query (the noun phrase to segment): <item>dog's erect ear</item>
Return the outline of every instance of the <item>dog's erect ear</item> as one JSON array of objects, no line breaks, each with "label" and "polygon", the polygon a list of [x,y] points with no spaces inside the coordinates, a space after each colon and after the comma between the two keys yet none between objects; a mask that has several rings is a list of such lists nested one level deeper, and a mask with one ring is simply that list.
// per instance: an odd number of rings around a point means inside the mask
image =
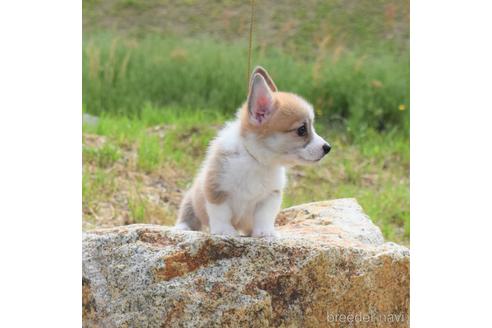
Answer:
[{"label": "dog's erect ear", "polygon": [[262,67],[261,66],[257,66],[254,70],[252,74],[252,79],[256,73],[262,75],[269,87],[272,92],[277,92],[278,90],[275,84],[272,79],[269,75],[267,71]]},{"label": "dog's erect ear", "polygon": [[266,121],[271,115],[273,111],[273,99],[272,94],[270,88],[262,75],[258,73],[253,75],[250,86],[250,89],[247,102],[248,110],[250,118],[254,124],[259,125]]}]

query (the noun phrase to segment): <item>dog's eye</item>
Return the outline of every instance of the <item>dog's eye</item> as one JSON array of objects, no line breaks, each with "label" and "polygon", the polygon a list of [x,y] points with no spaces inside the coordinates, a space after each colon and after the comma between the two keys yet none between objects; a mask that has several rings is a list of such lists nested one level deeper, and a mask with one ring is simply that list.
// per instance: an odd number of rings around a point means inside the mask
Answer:
[{"label": "dog's eye", "polygon": [[307,133],[307,129],[306,124],[304,124],[299,128],[297,130],[297,134],[300,136],[305,136]]}]

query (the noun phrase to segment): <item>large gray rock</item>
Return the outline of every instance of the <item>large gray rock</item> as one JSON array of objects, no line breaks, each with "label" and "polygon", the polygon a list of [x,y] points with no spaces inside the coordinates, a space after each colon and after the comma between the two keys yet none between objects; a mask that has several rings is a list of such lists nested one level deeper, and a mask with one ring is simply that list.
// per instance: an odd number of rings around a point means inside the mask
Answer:
[{"label": "large gray rock", "polygon": [[83,238],[83,318],[85,327],[348,327],[408,327],[409,303],[409,249],[392,243],[384,243],[380,230],[369,220],[355,200],[349,198],[301,205],[280,212],[277,222],[281,237],[275,240],[215,236],[201,232],[177,232],[166,226],[144,225],[133,225],[89,232]]}]

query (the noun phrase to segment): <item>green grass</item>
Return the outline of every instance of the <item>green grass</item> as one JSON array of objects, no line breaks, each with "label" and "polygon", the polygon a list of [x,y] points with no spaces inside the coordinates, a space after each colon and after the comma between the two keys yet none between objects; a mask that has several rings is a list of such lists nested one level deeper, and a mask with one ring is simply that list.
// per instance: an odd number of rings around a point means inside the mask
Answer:
[{"label": "green grass", "polygon": [[[362,48],[377,51],[382,42],[393,50],[404,51],[408,49],[409,27],[409,0],[359,0],[355,1],[339,0],[312,0],[305,2],[293,0],[264,0],[256,2],[255,27],[255,44],[262,48],[282,48],[297,58],[316,58],[318,52],[326,50]],[[101,30],[111,30],[123,36],[139,37],[150,34],[179,38],[194,37],[213,37],[218,40],[237,41],[247,41],[250,13],[250,1],[232,0],[221,1],[173,0],[83,0],[83,23],[84,33],[93,34]]]},{"label": "green grass", "polygon": [[104,168],[108,167],[114,164],[121,156],[118,148],[113,145],[109,144],[105,144],[100,148],[83,147],[83,153],[84,161],[92,162],[98,166]]},{"label": "green grass", "polygon": [[144,137],[139,141],[138,154],[138,167],[146,172],[150,172],[154,169],[158,167],[162,160],[164,159],[163,152],[161,151],[162,147],[157,137]]},{"label": "green grass", "polygon": [[[151,172],[164,163],[171,162],[190,169],[195,168],[194,158],[203,155],[203,151],[207,146],[209,141],[215,134],[217,129],[226,119],[226,115],[216,110],[205,109],[197,110],[175,107],[157,108],[148,104],[141,110],[140,115],[129,116],[131,117],[103,113],[96,126],[84,125],[83,132],[108,137],[120,148],[131,148],[136,145],[137,149],[137,165],[140,170]],[[118,149],[108,143],[99,149],[84,147],[84,162],[95,162],[100,167],[106,167],[103,162],[113,159],[112,164],[120,155]],[[165,124],[162,130],[153,132],[152,127]],[[233,114],[227,118],[233,118]],[[111,153],[111,157],[105,153]]]},{"label": "green grass", "polygon": [[[317,122],[317,132],[331,142],[333,150],[321,165],[310,167],[297,167],[291,170],[289,176],[289,183],[285,193],[283,207],[309,202],[337,198],[356,197],[367,213],[382,230],[387,239],[408,244],[409,236],[409,144],[407,135],[397,130],[379,133],[369,129],[355,137],[343,130],[322,122]],[[84,126],[84,134],[89,135],[95,134],[107,137],[106,144],[118,149],[117,154],[134,151],[136,155],[135,163],[118,160],[125,167],[120,171],[114,172],[105,161],[95,161],[90,157],[84,156],[85,165],[97,168],[94,174],[84,170],[83,187],[84,204],[93,204],[103,199],[107,201],[109,195],[118,194],[118,188],[112,182],[114,173],[124,178],[131,172],[140,172],[141,176],[159,177],[173,181],[173,188],[179,189],[181,193],[189,186],[203,158],[208,143],[225,120],[232,119],[234,115],[223,115],[220,111],[202,110],[191,110],[177,107],[159,108],[147,105],[139,117],[125,118],[106,114],[102,116],[98,126]],[[155,206],[139,192],[132,191],[128,199],[128,211],[132,221],[138,223],[147,222],[149,214],[157,212]],[[177,207],[175,203],[167,213],[167,217],[175,218]],[[129,184],[139,186],[146,181],[140,178]]]},{"label": "green grass", "polygon": [[129,207],[131,215],[131,217],[135,223],[145,223],[146,213],[147,212],[146,207],[147,205],[145,201],[138,197],[134,197],[129,199]]},{"label": "green grass", "polygon": [[[96,34],[85,38],[83,49],[83,92],[84,106],[89,113],[98,115],[109,113],[131,116],[140,115],[145,103],[154,106],[176,106],[188,108],[214,108],[225,114],[232,114],[245,100],[247,91],[246,68],[246,52],[241,44],[215,42],[208,40],[179,40],[151,36],[140,39],[129,39],[108,34]],[[255,50],[254,64],[260,64],[267,68],[281,90],[296,92],[314,104],[319,120],[340,120],[354,130],[376,129],[381,131],[396,128],[408,130],[409,116],[409,55],[389,52],[375,54],[367,53],[362,50],[355,50],[338,55],[334,53],[325,54],[314,61],[297,60],[284,51],[274,48],[263,51]]]},{"label": "green grass", "polygon": [[94,207],[97,206],[98,202],[110,200],[111,196],[116,190],[115,177],[112,173],[105,170],[108,167],[102,168],[96,166],[94,171],[90,171],[84,168],[82,180],[82,189],[83,207],[85,212],[87,211],[94,210]]}]

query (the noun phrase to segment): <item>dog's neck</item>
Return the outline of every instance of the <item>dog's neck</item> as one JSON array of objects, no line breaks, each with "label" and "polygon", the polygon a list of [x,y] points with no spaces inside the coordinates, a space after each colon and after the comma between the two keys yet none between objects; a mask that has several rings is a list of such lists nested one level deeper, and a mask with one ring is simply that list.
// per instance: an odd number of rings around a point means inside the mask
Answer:
[{"label": "dog's neck", "polygon": [[252,151],[249,151],[248,147],[244,142],[243,145],[248,155],[250,155],[251,158],[256,162],[261,164],[261,162],[250,152]]},{"label": "dog's neck", "polygon": [[247,135],[240,138],[243,146],[247,154],[257,163],[263,166],[271,167],[271,168],[284,166],[278,162],[276,157],[273,152],[257,142],[255,135]]}]

